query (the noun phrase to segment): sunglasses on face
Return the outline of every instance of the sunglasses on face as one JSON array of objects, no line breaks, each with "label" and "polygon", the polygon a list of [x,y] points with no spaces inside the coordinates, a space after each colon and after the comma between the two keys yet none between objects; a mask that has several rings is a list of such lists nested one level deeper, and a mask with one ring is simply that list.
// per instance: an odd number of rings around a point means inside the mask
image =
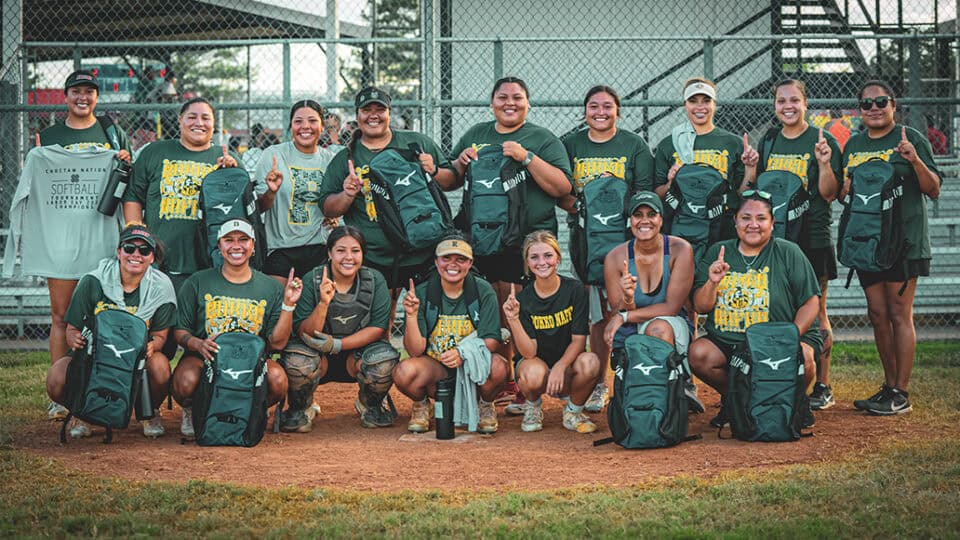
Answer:
[{"label": "sunglasses on face", "polygon": [[141,256],[147,256],[153,253],[153,248],[148,245],[143,244],[139,245],[131,243],[125,243],[120,246],[124,253],[128,254],[132,254],[137,250]]},{"label": "sunglasses on face", "polygon": [[742,194],[742,198],[747,199],[760,199],[764,200],[768,202],[772,202],[772,195],[768,192],[760,190],[751,189],[743,192]]},{"label": "sunglasses on face", "polygon": [[885,109],[891,100],[890,96],[879,96],[875,98],[864,98],[859,101],[859,105],[862,110],[868,110],[872,108],[875,103],[878,109]]}]

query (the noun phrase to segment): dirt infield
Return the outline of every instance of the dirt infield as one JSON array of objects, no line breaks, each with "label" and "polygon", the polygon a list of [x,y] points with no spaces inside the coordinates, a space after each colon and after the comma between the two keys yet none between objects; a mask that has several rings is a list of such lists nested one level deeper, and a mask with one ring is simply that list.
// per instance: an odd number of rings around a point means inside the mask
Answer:
[{"label": "dirt infield", "polygon": [[135,480],[181,481],[200,479],[270,487],[292,486],[387,491],[406,489],[545,489],[578,486],[633,486],[655,478],[679,475],[713,476],[726,470],[855,458],[886,438],[923,437],[923,427],[894,418],[865,417],[847,401],[818,414],[813,436],[794,443],[748,443],[720,439],[708,422],[717,409],[718,395],[701,385],[708,413],[691,416],[690,434],[702,433],[704,438],[667,449],[628,451],[612,444],[595,448],[591,442],[607,435],[605,414],[591,415],[600,428],[593,436],[567,432],[561,425],[561,402],[544,398],[544,431],[531,434],[520,432],[520,417],[508,417],[499,408],[500,432],[489,437],[460,432],[454,441],[436,441],[434,432],[412,435],[405,430],[411,401],[393,391],[400,415],[395,427],[375,430],[361,428],[352,405],[356,392],[356,385],[330,384],[320,387],[315,395],[323,410],[310,434],[267,434],[256,448],[200,448],[193,443],[181,444],[179,433],[180,409],[161,411],[167,435],[154,441],[143,438],[138,425],[115,433],[115,443],[104,446],[100,428],[91,438],[58,444],[59,423],[39,422],[27,426],[17,434],[15,445],[82,471]]}]

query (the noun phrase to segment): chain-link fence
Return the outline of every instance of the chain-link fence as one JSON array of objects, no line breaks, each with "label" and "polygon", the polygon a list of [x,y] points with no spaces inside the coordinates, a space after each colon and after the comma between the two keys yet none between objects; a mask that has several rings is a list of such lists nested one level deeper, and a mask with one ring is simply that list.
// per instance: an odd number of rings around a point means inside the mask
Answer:
[{"label": "chain-link fence", "polygon": [[[921,280],[915,305],[921,336],[947,335],[956,329],[960,310],[960,250],[956,237],[960,192],[954,185],[960,165],[954,158],[960,139],[956,5],[935,1],[852,2],[844,0],[728,0],[672,3],[601,0],[592,3],[434,0],[340,0],[310,1],[136,0],[55,2],[35,0],[0,0],[0,190],[0,226],[5,237],[11,197],[17,183],[22,159],[34,133],[65,116],[63,81],[74,68],[96,69],[101,84],[98,111],[115,116],[138,148],[154,139],[178,137],[177,108],[184,99],[200,95],[217,102],[217,143],[227,144],[252,159],[261,148],[285,139],[288,107],[297,99],[314,98],[330,110],[324,142],[344,143],[353,131],[352,95],[362,86],[374,83],[393,93],[392,121],[398,127],[426,132],[448,153],[468,126],[493,119],[488,104],[493,81],[506,74],[521,77],[529,84],[532,109],[527,120],[546,127],[561,137],[583,128],[583,95],[594,84],[616,87],[622,98],[620,128],[638,132],[653,148],[683,117],[680,87],[689,76],[708,76],[719,84],[717,125],[735,133],[748,133],[754,141],[773,124],[772,83],[789,75],[802,79],[808,87],[810,123],[830,130],[858,130],[857,89],[867,79],[883,78],[893,85],[904,122],[927,132],[944,166],[944,189],[939,201],[930,201],[934,250],[932,277]],[[42,279],[16,278],[0,285],[0,336],[42,340],[49,324],[48,301]],[[854,336],[870,336],[861,290],[836,280],[829,294],[836,325]],[[6,346],[21,347],[23,343],[8,338]]]}]

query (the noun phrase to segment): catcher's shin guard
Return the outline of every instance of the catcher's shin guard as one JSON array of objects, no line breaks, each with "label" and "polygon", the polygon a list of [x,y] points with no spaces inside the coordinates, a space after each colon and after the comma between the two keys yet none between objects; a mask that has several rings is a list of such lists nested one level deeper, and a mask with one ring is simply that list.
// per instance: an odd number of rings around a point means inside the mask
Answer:
[{"label": "catcher's shin guard", "polygon": [[[357,377],[359,387],[358,398],[361,417],[361,424],[367,427],[392,425],[396,417],[396,411],[388,396],[388,392],[393,383],[392,374],[393,369],[399,361],[399,354],[394,347],[385,341],[377,341],[364,348],[360,360],[360,367]],[[388,411],[384,405],[384,401],[388,402],[391,410]]]},{"label": "catcher's shin guard", "polygon": [[321,376],[322,358],[320,352],[308,346],[299,340],[292,338],[282,353],[280,363],[284,367],[288,380],[288,394],[287,399],[290,411],[301,411],[312,405],[314,392]]}]

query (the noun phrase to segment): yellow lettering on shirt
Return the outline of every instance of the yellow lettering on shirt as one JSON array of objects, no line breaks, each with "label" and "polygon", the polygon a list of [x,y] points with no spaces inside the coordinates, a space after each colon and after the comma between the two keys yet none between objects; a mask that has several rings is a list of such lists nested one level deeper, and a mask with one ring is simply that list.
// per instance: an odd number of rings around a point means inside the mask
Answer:
[{"label": "yellow lettering on shirt", "polygon": [[161,174],[160,189],[161,201],[158,215],[160,219],[173,220],[171,219],[197,220],[197,208],[200,187],[202,180],[208,173],[217,168],[216,164],[179,160],[172,160],[164,159]]},{"label": "yellow lettering on shirt", "polygon": [[580,191],[587,183],[596,178],[605,175],[610,175],[620,179],[625,179],[625,166],[627,159],[626,155],[618,157],[574,158],[574,169],[573,174],[576,187]]},{"label": "yellow lettering on shirt", "polygon": [[441,354],[446,351],[454,348],[464,336],[465,337],[476,330],[467,314],[462,315],[440,315],[428,341],[427,355],[435,359],[439,360]]},{"label": "yellow lettering on shirt", "polygon": [[713,313],[713,323],[716,329],[722,332],[744,333],[750,325],[768,321],[770,301],[769,290],[769,266],[758,270],[751,269],[744,273],[731,271],[723,279],[720,283],[717,290],[717,300]]},{"label": "yellow lettering on shirt", "polygon": [[872,159],[878,159],[889,162],[894,151],[894,148],[878,151],[860,152],[852,153],[849,155],[847,163],[844,169],[844,178],[849,177],[849,169],[854,168],[860,164]]},{"label": "yellow lettering on shirt", "polygon": [[[717,170],[720,174],[722,178],[727,179],[729,164],[729,150],[704,149],[694,151],[694,164],[700,164],[707,165]],[[679,165],[682,164],[679,157],[679,153],[673,153],[675,163]]]},{"label": "yellow lettering on shirt", "polygon": [[240,331],[258,335],[263,327],[267,303],[265,299],[248,299],[206,294],[204,298],[205,306],[205,329],[208,336],[214,336],[229,332]]},{"label": "yellow lettering on shirt", "polygon": [[803,154],[772,154],[768,157],[765,169],[769,171],[786,171],[794,174],[799,177],[802,181],[804,189],[807,189],[808,179],[807,175],[810,159],[810,153]]}]

